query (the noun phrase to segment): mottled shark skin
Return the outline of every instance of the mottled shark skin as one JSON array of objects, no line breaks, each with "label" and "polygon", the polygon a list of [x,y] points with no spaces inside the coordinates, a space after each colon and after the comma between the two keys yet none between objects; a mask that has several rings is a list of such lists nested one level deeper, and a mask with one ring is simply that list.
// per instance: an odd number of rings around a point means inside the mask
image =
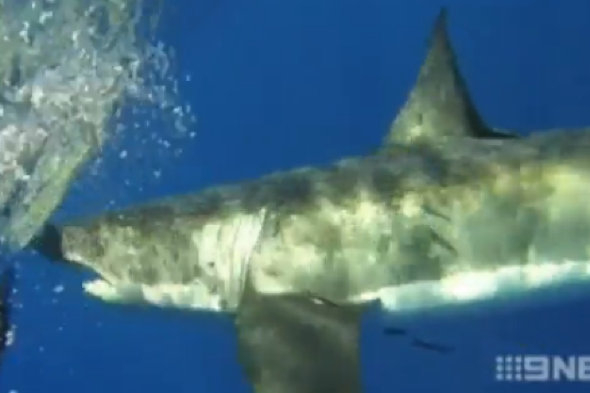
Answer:
[{"label": "mottled shark skin", "polygon": [[143,302],[162,306],[235,311],[243,288],[245,272],[249,269],[256,292],[267,295],[310,293],[338,303],[358,303],[380,299],[386,311],[417,310],[450,306],[483,299],[514,298],[539,288],[590,279],[590,129],[545,131],[522,140],[488,128],[482,122],[468,96],[447,37],[444,11],[435,24],[427,58],[409,100],[395,120],[380,154],[342,159],[326,167],[309,167],[272,174],[253,181],[211,188],[195,194],[172,197],[58,226],[48,226],[32,246],[50,258],[90,268],[101,277],[85,285],[86,291],[105,300],[124,303]]}]

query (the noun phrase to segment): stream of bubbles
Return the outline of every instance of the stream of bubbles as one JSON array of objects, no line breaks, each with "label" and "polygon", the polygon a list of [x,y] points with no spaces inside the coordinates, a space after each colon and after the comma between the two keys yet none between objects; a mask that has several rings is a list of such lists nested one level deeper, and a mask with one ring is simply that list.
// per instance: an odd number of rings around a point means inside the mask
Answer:
[{"label": "stream of bubbles", "polygon": [[[156,13],[146,14],[146,0],[0,0],[0,149],[0,240],[13,251],[23,248],[57,208],[83,168],[100,161],[101,154],[107,143],[113,143],[121,133],[138,132],[128,124],[135,124],[133,116],[144,118],[147,110],[153,118],[166,118],[176,134],[188,134],[193,118],[188,107],[179,104],[178,85],[170,65],[170,55],[163,44],[154,39]],[[121,114],[124,107],[127,114],[123,122]]]}]

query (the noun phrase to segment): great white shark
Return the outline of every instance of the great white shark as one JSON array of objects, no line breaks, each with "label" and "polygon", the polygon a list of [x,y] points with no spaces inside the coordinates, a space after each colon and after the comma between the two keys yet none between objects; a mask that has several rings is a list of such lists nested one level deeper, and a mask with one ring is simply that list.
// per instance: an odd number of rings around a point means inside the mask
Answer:
[{"label": "great white shark", "polygon": [[590,280],[590,129],[546,130],[526,138],[486,125],[472,101],[449,40],[444,10],[436,21],[423,65],[408,99],[395,118],[377,154],[346,158],[325,167],[305,167],[273,174],[251,181],[210,188],[194,194],[170,197],[68,223],[48,225],[30,246],[52,260],[87,267],[101,277],[84,285],[87,292],[108,302],[153,304],[159,306],[234,312],[241,300],[247,270],[257,292],[264,295],[312,294],[344,305],[380,300],[385,311],[420,310],[498,298],[514,299],[539,288]]}]

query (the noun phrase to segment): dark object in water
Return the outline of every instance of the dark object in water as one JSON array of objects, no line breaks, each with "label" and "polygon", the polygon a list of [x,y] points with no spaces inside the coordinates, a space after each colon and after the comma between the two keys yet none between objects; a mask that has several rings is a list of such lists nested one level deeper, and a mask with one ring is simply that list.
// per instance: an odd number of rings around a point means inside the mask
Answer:
[{"label": "dark object in water", "polygon": [[41,230],[31,241],[30,247],[51,261],[61,261],[65,259],[63,255],[61,233],[56,226],[47,223]]},{"label": "dark object in water", "polygon": [[359,352],[358,344],[360,329],[361,317],[366,305],[348,305],[340,306],[330,302],[318,301],[304,294],[282,295],[273,296],[251,293],[245,295],[238,309],[235,322],[238,336],[239,360],[248,379],[256,393],[324,393],[328,392],[349,393],[361,393]]},{"label": "dark object in water", "polygon": [[430,342],[424,341],[420,339],[416,338],[412,338],[412,345],[416,347],[441,353],[446,353],[451,352],[455,349],[454,348],[447,346]]},{"label": "dark object in water", "polygon": [[[423,349],[441,353],[446,353],[454,351],[454,348],[452,347],[423,340],[419,338],[411,336],[411,342],[413,346]],[[391,336],[395,335],[402,336],[407,336],[408,332],[404,329],[392,327],[384,328],[383,334]]]},{"label": "dark object in water", "polygon": [[[324,393],[328,392],[349,393],[362,393],[359,341],[362,315],[371,304],[340,304],[312,294],[264,295],[255,292],[247,279],[243,297],[239,305],[235,321],[238,337],[238,358],[248,379],[256,393]],[[412,346],[443,353],[448,352],[450,348],[413,338]],[[406,334],[405,329],[387,329],[385,333]]]},{"label": "dark object in water", "polygon": [[11,326],[11,309],[10,298],[14,287],[15,273],[13,267],[7,267],[0,274],[0,356],[5,352],[6,348],[10,343],[10,337],[9,333]]}]

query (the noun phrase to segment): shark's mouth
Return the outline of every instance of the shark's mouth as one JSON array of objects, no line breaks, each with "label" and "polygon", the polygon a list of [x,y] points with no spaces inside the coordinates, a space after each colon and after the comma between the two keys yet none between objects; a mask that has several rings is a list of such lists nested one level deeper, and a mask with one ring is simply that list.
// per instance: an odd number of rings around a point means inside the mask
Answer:
[{"label": "shark's mouth", "polygon": [[[499,301],[501,305],[513,306],[526,298],[530,300],[540,299],[547,300],[545,296],[536,295],[550,294],[552,298],[559,300],[566,293],[571,295],[571,290],[585,288],[585,286],[578,285],[590,280],[590,261],[565,261],[560,263],[551,262],[523,265],[504,266],[494,270],[456,273],[438,281],[425,281],[399,286],[382,288],[376,291],[364,293],[352,299],[355,302],[380,300],[385,311],[390,312],[421,311],[427,310],[456,308],[462,305],[471,304],[481,301]],[[590,293],[590,289],[584,292]]]},{"label": "shark's mouth", "polygon": [[[84,283],[84,291],[106,302],[125,304],[148,304],[161,307],[213,311],[232,311],[236,308],[244,288],[246,278],[253,252],[257,249],[263,225],[264,217],[267,211],[263,211],[258,215],[247,215],[237,218],[240,224],[232,226],[213,225],[208,229],[212,230],[212,234],[207,233],[200,239],[202,258],[206,260],[205,256],[216,255],[211,249],[222,249],[219,259],[230,261],[223,277],[226,284],[222,291],[214,290],[202,279],[188,284],[172,283],[165,283],[147,284],[128,280],[124,281],[116,279],[113,274],[102,268],[93,268],[102,278],[89,281]],[[231,237],[233,246],[227,253],[215,242],[218,238],[220,228],[230,230],[225,235]],[[88,265],[81,256],[71,252],[68,258],[83,265]],[[202,240],[215,240],[207,242]]]}]

